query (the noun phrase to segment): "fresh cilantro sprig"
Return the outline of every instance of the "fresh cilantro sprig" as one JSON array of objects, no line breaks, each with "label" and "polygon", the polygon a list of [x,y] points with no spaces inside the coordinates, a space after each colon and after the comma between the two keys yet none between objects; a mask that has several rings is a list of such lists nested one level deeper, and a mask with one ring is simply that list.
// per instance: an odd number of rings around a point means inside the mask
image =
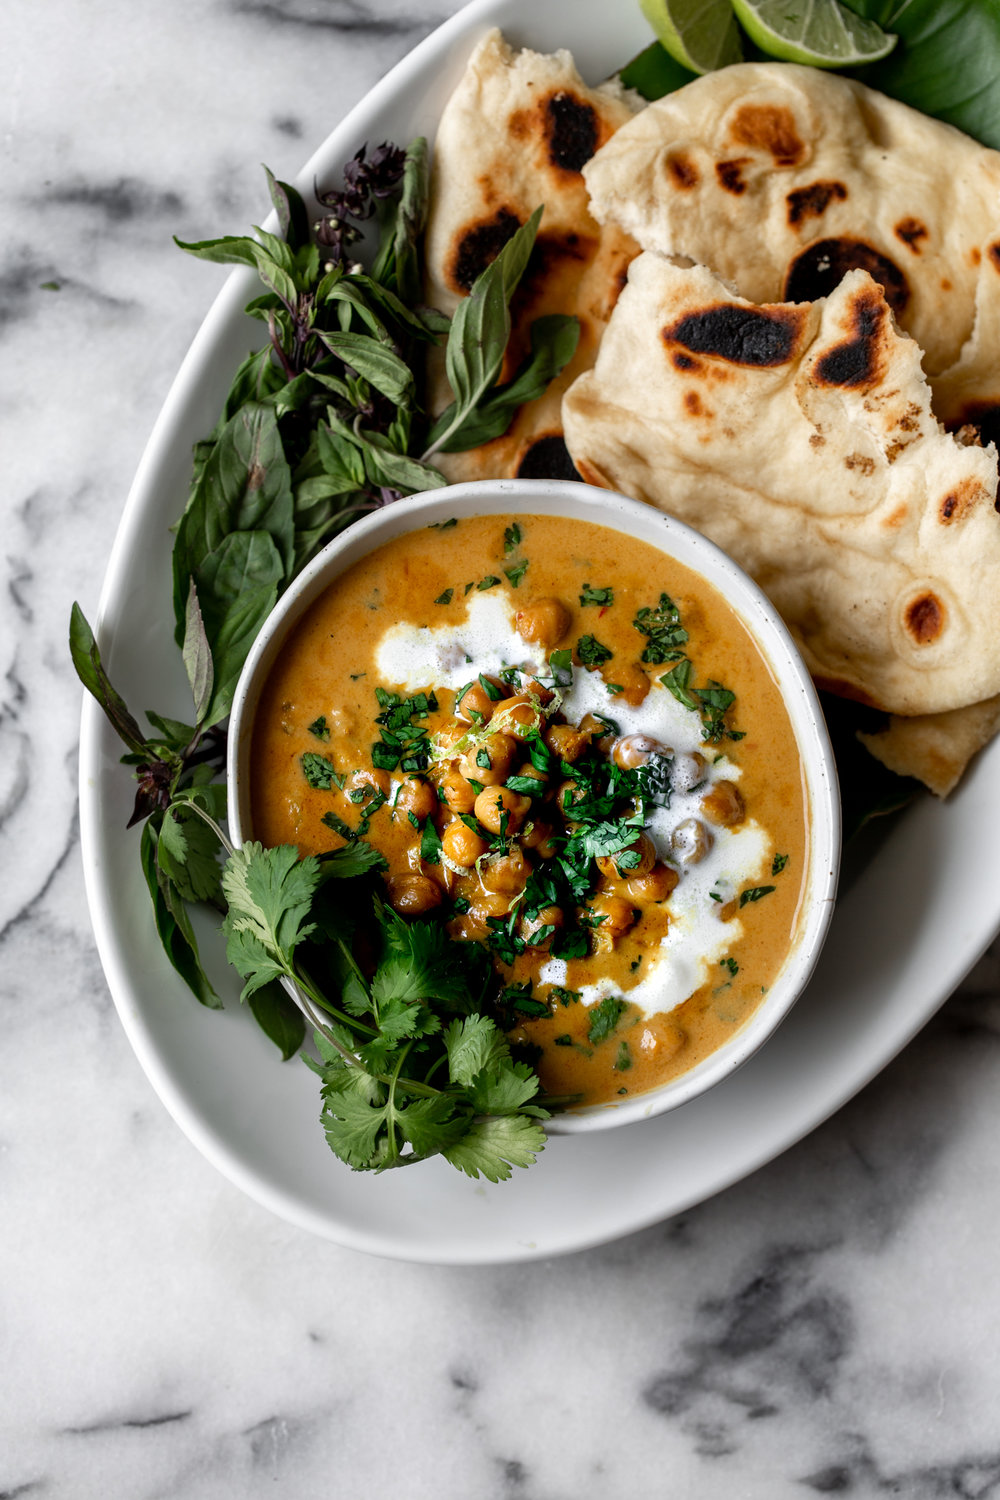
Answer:
[{"label": "fresh cilantro sprig", "polygon": [[[305,1059],[321,1079],[322,1123],[330,1148],[354,1170],[381,1170],[415,1163],[438,1154],[471,1176],[497,1181],[509,1178],[513,1166],[529,1166],[545,1143],[537,1073],[511,1056],[509,1044],[493,1019],[484,1014],[487,977],[478,948],[450,943],[440,928],[431,922],[405,923],[373,896],[371,908],[381,933],[378,960],[370,975],[362,968],[353,951],[354,918],[342,904],[316,902],[327,881],[344,873],[337,860],[299,859],[295,847],[266,848],[249,842],[231,854],[221,877],[229,908],[224,922],[229,960],[245,979],[243,998],[275,980],[290,981],[314,1033],[318,1057]],[[329,986],[321,988],[314,976],[322,969]],[[358,844],[341,853],[358,857]]]}]

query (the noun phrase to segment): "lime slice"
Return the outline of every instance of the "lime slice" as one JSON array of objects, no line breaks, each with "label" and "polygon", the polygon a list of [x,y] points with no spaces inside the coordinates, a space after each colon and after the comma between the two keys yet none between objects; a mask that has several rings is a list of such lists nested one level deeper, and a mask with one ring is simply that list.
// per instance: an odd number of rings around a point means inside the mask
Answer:
[{"label": "lime slice", "polygon": [[886,57],[898,39],[834,0],[731,0],[736,16],[754,43],[769,56],[786,61],[827,68],[844,68],[865,64]]},{"label": "lime slice", "polygon": [[695,74],[703,74],[742,60],[742,52],[731,0],[639,0],[641,10],[664,48],[675,61]]}]

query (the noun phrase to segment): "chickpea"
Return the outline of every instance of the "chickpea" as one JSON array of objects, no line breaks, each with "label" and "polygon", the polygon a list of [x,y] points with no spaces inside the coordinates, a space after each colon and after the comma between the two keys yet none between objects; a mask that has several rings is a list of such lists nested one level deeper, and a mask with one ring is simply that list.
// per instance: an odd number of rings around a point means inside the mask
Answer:
[{"label": "chickpea", "polygon": [[593,738],[587,732],[564,723],[550,724],[543,734],[543,739],[553,754],[563,761],[572,764],[590,747]]},{"label": "chickpea", "polygon": [[602,893],[597,896],[591,908],[591,912],[594,917],[604,917],[599,925],[594,929],[597,945],[602,948],[609,948],[635,924],[636,914],[631,902],[620,896],[609,893]]},{"label": "chickpea", "polygon": [[617,739],[613,744],[611,754],[616,765],[623,769],[636,769],[643,765],[653,756],[668,758],[672,753],[670,749],[654,738],[645,734],[637,733]]},{"label": "chickpea", "polygon": [[[485,786],[501,785],[510,773],[519,749],[517,741],[507,734],[490,734],[487,739],[471,748],[459,763],[459,770],[467,780],[478,781]],[[488,760],[488,764],[482,765],[480,760]]]},{"label": "chickpea", "polygon": [[[652,869],[656,859],[656,848],[647,834],[640,832],[636,839],[625,849],[614,855],[597,857],[596,862],[599,870],[604,877],[611,880],[627,880],[644,876]],[[620,863],[622,856],[627,854],[631,857],[624,865]],[[630,862],[633,854],[638,854],[638,862]]]},{"label": "chickpea", "polygon": [[411,871],[390,877],[387,883],[388,898],[391,905],[398,914],[405,917],[416,917],[435,908],[441,903],[442,893],[438,885],[428,877]]},{"label": "chickpea", "polygon": [[544,708],[551,704],[556,696],[552,689],[533,679],[528,683],[527,692],[533,698]]},{"label": "chickpea", "polygon": [[477,795],[474,805],[475,816],[487,831],[493,834],[499,834],[503,825],[508,833],[515,833],[524,820],[530,808],[530,799],[501,786],[486,787]]},{"label": "chickpea", "polygon": [[671,768],[671,784],[677,792],[682,793],[690,791],[704,779],[706,772],[706,762],[704,756],[696,751],[680,753],[674,758]]},{"label": "chickpea", "polygon": [[[469,685],[456,701],[455,706],[456,717],[467,723],[484,724],[489,722],[498,703],[505,697],[503,685],[498,678],[487,676],[481,681],[477,680]],[[483,685],[484,681],[490,684],[493,690],[493,696]]]},{"label": "chickpea", "polygon": [[457,769],[451,768],[442,776],[440,785],[445,804],[453,813],[471,813],[475,798],[475,792],[469,783]]},{"label": "chickpea", "polygon": [[395,808],[405,815],[411,813],[419,820],[423,821],[436,813],[440,805],[435,789],[430,782],[418,777],[412,777],[403,783],[395,800]]},{"label": "chickpea", "polygon": [[571,619],[570,612],[562,602],[555,598],[536,599],[516,613],[515,622],[517,630],[524,640],[547,649],[554,648],[567,632]]},{"label": "chickpea", "polygon": [[507,894],[499,892],[481,891],[460,920],[459,931],[462,937],[468,940],[480,940],[486,937],[490,930],[489,919],[503,918],[508,914],[510,906],[510,898]]},{"label": "chickpea", "polygon": [[696,864],[705,858],[712,845],[712,836],[703,823],[693,818],[688,818],[679,823],[672,832],[670,842],[673,853],[683,864]]},{"label": "chickpea", "polygon": [[515,895],[523,889],[531,872],[531,866],[521,850],[515,847],[508,853],[490,860],[483,867],[480,878],[483,886],[490,891]]},{"label": "chickpea", "polygon": [[442,835],[442,851],[453,863],[463,868],[470,868],[488,849],[488,842],[460,819],[457,818],[446,826]]},{"label": "chickpea", "polygon": [[352,772],[347,778],[344,789],[349,794],[354,791],[369,789],[371,796],[380,793],[387,798],[391,785],[388,773],[384,770],[372,767],[358,769]]},{"label": "chickpea", "polygon": [[520,934],[528,946],[544,951],[549,949],[555,933],[549,932],[538,942],[533,941],[535,936],[550,928],[560,929],[565,923],[564,912],[557,906],[549,906],[541,909],[531,917],[524,918],[520,925]]},{"label": "chickpea", "polygon": [[573,805],[584,800],[587,792],[574,780],[570,779],[562,782],[556,790],[555,797],[557,808],[564,818],[571,819]]},{"label": "chickpea", "polygon": [[553,837],[553,832],[551,826],[545,822],[532,820],[525,827],[520,836],[520,840],[523,847],[535,851],[539,858],[546,859],[552,858],[556,854],[558,846]]},{"label": "chickpea", "polygon": [[435,747],[442,752],[446,752],[452,749],[468,732],[468,725],[464,723],[453,723],[442,727],[434,736]]},{"label": "chickpea", "polygon": [[653,1017],[642,1030],[639,1040],[639,1047],[646,1056],[655,1056],[659,1062],[665,1062],[678,1053],[687,1041],[687,1033],[674,1022],[667,1022],[661,1017]]},{"label": "chickpea", "polygon": [[625,889],[629,898],[640,906],[655,904],[666,900],[676,887],[680,878],[678,872],[670,866],[663,863],[656,863],[650,870],[641,876],[631,877],[625,882]]},{"label": "chickpea", "polygon": [[526,739],[531,732],[541,726],[542,718],[540,707],[528,694],[518,694],[496,705],[492,721],[493,725],[505,734],[520,740]]},{"label": "chickpea", "polygon": [[723,779],[715,783],[703,796],[700,803],[702,813],[710,822],[726,827],[730,827],[742,822],[745,816],[745,807],[742,796],[737,786],[731,781]]}]

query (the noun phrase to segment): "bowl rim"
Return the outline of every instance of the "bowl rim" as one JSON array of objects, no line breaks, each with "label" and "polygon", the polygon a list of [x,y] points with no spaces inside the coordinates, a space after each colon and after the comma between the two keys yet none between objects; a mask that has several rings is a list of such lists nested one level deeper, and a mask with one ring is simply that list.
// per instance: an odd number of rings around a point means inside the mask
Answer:
[{"label": "bowl rim", "polygon": [[399,500],[361,518],[328,542],[287,587],[261,628],[246,659],[234,695],[228,732],[226,780],[230,838],[236,848],[252,837],[245,759],[249,749],[253,718],[262,685],[288,633],[326,588],[355,562],[394,538],[452,516],[544,514],[607,526],[654,546],[700,575],[722,594],[751,634],[781,689],[799,749],[809,821],[808,871],[792,950],[764,1000],[733,1036],[686,1073],[644,1093],[555,1115],[546,1124],[551,1135],[573,1135],[630,1124],[673,1110],[704,1093],[740,1068],[771,1036],[805,989],[822,951],[835,907],[842,838],[840,794],[833,752],[815,685],[789,631],[764,592],[728,554],[685,522],[620,493],[573,480],[494,479],[448,485]]}]

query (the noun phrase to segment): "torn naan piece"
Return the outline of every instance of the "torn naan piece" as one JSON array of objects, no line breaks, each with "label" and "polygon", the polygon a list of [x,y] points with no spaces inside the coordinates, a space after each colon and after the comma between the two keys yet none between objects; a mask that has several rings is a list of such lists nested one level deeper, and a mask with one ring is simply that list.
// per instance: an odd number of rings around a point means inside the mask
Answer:
[{"label": "torn naan piece", "polygon": [[831,293],[848,269],[863,268],[881,285],[898,322],[923,348],[938,415],[950,428],[976,422],[986,442],[1000,431],[1000,383],[994,331],[1000,319],[1000,153],[983,147],[962,132],[855,82],[814,68],[780,63],[747,63],[712,72],[653,104],[614,137],[584,169],[593,213],[602,224],[618,224],[645,248],[690,259],[711,269],[742,295],[759,303],[808,301]]},{"label": "torn naan piece", "polygon": [[898,775],[917,778],[938,797],[946,797],[957,785],[970,761],[1000,731],[1000,695],[943,713],[903,718],[890,715],[884,729],[874,732],[859,732],[857,738],[880,763]]},{"label": "torn naan piece", "polygon": [[577,379],[562,403],[566,440],[575,465],[585,479],[650,502],[708,535],[754,576],[782,614],[820,686],[891,713],[914,716],[952,709],[1000,692],[1000,665],[992,624],[1000,612],[1000,515],[996,514],[996,450],[959,444],[933,417],[917,344],[897,330],[881,289],[865,271],[850,271],[830,297],[813,303],[757,305],[733,294],[703,267],[683,269],[648,251],[634,261],[593,370]]},{"label": "torn naan piece", "polygon": [[[615,225],[602,230],[591,216],[581,168],[644,103],[614,81],[589,89],[566,50],[549,55],[513,50],[495,28],[480,41],[443,113],[434,147],[425,253],[427,302],[450,314],[517,228],[542,204],[545,211],[529,264],[511,305],[513,331],[500,381],[507,382],[530,349],[530,323],[554,312],[577,316],[581,334],[574,358],[540,398],[519,408],[507,434],[466,453],[436,453],[435,462],[452,482],[499,477],[576,478],[564,446],[561,417],[562,394],[576,376],[592,365],[600,339],[638,246]],[[430,375],[432,408],[438,414],[451,400],[441,357],[432,361]]]}]

